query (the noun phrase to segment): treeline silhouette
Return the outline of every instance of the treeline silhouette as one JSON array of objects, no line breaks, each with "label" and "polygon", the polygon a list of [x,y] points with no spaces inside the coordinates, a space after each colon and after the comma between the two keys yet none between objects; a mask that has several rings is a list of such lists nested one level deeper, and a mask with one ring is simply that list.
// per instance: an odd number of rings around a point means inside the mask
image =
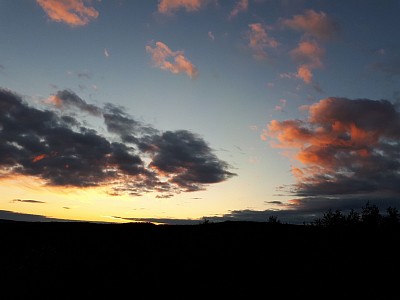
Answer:
[{"label": "treeline silhouette", "polygon": [[329,210],[320,218],[316,219],[310,224],[314,226],[327,227],[352,227],[356,226],[373,227],[389,227],[398,226],[400,222],[400,214],[397,208],[389,206],[386,210],[386,214],[381,214],[379,209],[377,205],[368,202],[362,207],[361,212],[358,212],[353,209],[351,209],[349,213],[345,214],[340,210]]},{"label": "treeline silhouette", "polygon": [[400,245],[399,212],[389,207],[383,215],[376,206],[367,203],[361,211],[345,214],[340,211],[328,211],[319,219],[305,226],[281,223],[274,215],[263,222],[211,222],[206,219],[197,225],[156,225],[149,223],[103,224],[80,222],[0,222],[0,291],[3,299],[88,299],[103,298],[118,299],[124,297],[136,299],[284,299],[288,298],[325,299],[399,299],[397,293]]}]

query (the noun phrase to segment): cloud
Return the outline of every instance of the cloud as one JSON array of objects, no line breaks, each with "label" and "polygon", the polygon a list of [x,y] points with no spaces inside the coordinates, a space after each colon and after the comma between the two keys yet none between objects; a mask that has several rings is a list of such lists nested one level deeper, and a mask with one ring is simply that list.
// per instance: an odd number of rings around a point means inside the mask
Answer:
[{"label": "cloud", "polygon": [[94,7],[90,6],[90,2],[85,0],[35,0],[43,9],[51,20],[57,22],[62,22],[74,27],[75,26],[82,26],[87,24],[98,17],[99,13]]},{"label": "cloud", "polygon": [[110,56],[109,51],[108,49],[104,49],[104,54],[107,58],[108,57]]},{"label": "cloud", "polygon": [[297,48],[293,49],[290,53],[293,60],[299,64],[296,75],[295,76],[303,80],[305,83],[309,84],[313,82],[313,77],[312,70],[317,68],[321,68],[323,66],[322,62],[322,58],[325,51],[314,41],[301,41]]},{"label": "cloud", "polygon": [[286,106],[287,100],[285,99],[281,99],[279,100],[280,104],[275,106],[274,111],[277,111],[282,112]]},{"label": "cloud", "polygon": [[299,43],[298,48],[293,49],[290,53],[292,57],[299,65],[297,69],[296,77],[302,79],[305,83],[309,84],[313,82],[313,75],[312,70],[318,68],[322,68],[322,63],[321,59],[325,51],[314,41],[303,41]]},{"label": "cloud", "polygon": [[[61,110],[62,114],[52,110],[41,110],[29,106],[17,95],[9,91],[0,89],[0,173],[3,178],[18,174],[39,178],[48,185],[70,187],[89,187],[104,186],[110,188],[114,195],[125,193],[133,195],[141,195],[148,192],[157,192],[163,195],[172,195],[179,192],[204,189],[206,185],[226,180],[235,175],[228,171],[229,165],[217,158],[211,149],[203,139],[188,131],[171,131],[163,133],[132,118],[119,107],[107,103],[103,109],[87,103],[71,91],[58,91],[52,108]],[[92,128],[85,126],[74,117],[68,115],[68,110],[88,112],[103,120],[109,136],[105,137]]]},{"label": "cloud", "polygon": [[146,46],[146,51],[151,55],[154,65],[164,70],[167,70],[175,74],[181,73],[185,73],[191,78],[196,78],[198,75],[198,71],[196,67],[185,57],[183,51],[173,51],[165,44],[161,42],[156,42],[155,47]]},{"label": "cloud", "polygon": [[13,199],[11,202],[15,203],[16,202],[32,203],[34,203],[36,204],[37,202],[38,204],[47,203],[42,201],[37,200],[25,199]]},{"label": "cloud", "polygon": [[304,14],[296,15],[289,19],[283,19],[280,21],[283,26],[294,30],[303,32],[306,34],[322,40],[330,40],[338,36],[340,29],[338,24],[324,12],[317,12],[313,10],[306,10]]},{"label": "cloud", "polygon": [[262,60],[266,59],[268,56],[266,49],[270,48],[274,48],[278,47],[279,43],[273,38],[269,36],[264,26],[260,23],[254,23],[248,25],[250,29],[247,33],[247,37],[249,41],[248,46],[253,52],[253,57],[257,59]]},{"label": "cloud", "polygon": [[313,81],[313,70],[323,67],[322,59],[325,53],[325,50],[319,46],[318,42],[311,40],[302,40],[295,49],[290,51],[290,55],[297,65],[297,72],[289,72],[279,74],[280,78],[297,78],[303,80],[307,84],[312,84],[315,90],[321,93],[324,92],[319,85]]},{"label": "cloud", "polygon": [[235,6],[231,12],[230,13],[230,18],[236,17],[240,12],[245,11],[248,9],[248,0],[238,0],[235,5]]},{"label": "cloud", "polygon": [[161,175],[168,174],[169,180],[183,189],[189,191],[194,191],[202,189],[201,184],[209,184],[224,181],[235,174],[227,171],[228,165],[217,158],[202,138],[186,130],[181,130],[177,131],[167,131],[160,135],[153,136],[148,142],[141,145],[142,150],[150,154],[152,161],[149,166]]},{"label": "cloud", "polygon": [[0,210],[0,220],[24,221],[27,222],[43,222],[64,221],[72,221],[70,220],[60,219],[48,217],[41,215],[31,214],[21,213],[10,211],[4,210]]},{"label": "cloud", "polygon": [[284,149],[295,164],[292,171],[297,180],[296,185],[288,187],[290,192],[298,196],[311,197],[332,197],[385,198],[390,197],[399,199],[400,193],[400,188],[398,184],[400,177],[400,115],[394,104],[386,100],[357,99],[353,100],[345,98],[327,98],[305,108],[309,112],[308,120],[299,120],[271,121],[263,132],[262,138],[270,141],[271,146]]},{"label": "cloud", "polygon": [[50,96],[45,102],[52,104],[56,106],[61,109],[62,108],[70,109],[75,108],[88,113],[96,116],[100,116],[102,112],[101,109],[94,105],[87,103],[74,93],[68,90],[62,90],[64,91],[59,91],[54,95]]},{"label": "cloud", "polygon": [[158,12],[165,14],[170,14],[182,8],[189,12],[198,10],[207,4],[209,2],[206,0],[159,0],[158,7]]},{"label": "cloud", "polygon": [[381,72],[386,75],[390,78],[393,77],[400,76],[400,56],[395,56],[384,60],[385,61],[375,62],[372,66],[372,70]]},{"label": "cloud", "polygon": [[317,68],[322,67],[322,63],[321,59],[324,54],[324,50],[314,41],[301,41],[298,45],[298,47],[292,50],[290,53],[293,59],[297,62],[302,65],[306,65],[311,68]]},{"label": "cloud", "polygon": [[215,37],[211,31],[209,31],[208,34],[209,38],[214,41],[215,39]]}]

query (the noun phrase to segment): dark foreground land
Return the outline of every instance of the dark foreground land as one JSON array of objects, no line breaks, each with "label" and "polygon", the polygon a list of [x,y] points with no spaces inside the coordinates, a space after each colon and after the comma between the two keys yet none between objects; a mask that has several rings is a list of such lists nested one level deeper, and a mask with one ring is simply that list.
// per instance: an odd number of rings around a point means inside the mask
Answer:
[{"label": "dark foreground land", "polygon": [[399,299],[399,281],[400,228],[325,228],[301,225],[241,222],[229,222],[192,225],[112,224],[77,223],[58,223],[0,222],[0,291],[5,299],[92,299],[97,298],[124,299],[296,299],[300,297],[307,299],[363,299]]}]

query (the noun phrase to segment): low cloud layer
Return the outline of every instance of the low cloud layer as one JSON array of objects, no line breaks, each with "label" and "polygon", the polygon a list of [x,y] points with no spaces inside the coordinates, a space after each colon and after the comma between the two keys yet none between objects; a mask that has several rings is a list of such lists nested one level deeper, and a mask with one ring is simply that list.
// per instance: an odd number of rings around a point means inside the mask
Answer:
[{"label": "low cloud layer", "polygon": [[198,71],[195,65],[190,62],[184,55],[184,51],[173,51],[165,44],[161,42],[156,42],[155,47],[149,46],[151,45],[146,46],[146,50],[151,56],[153,62],[155,66],[161,68],[159,69],[167,70],[174,74],[185,73],[191,78],[196,78],[198,75]]},{"label": "low cloud layer", "polygon": [[91,2],[86,0],[35,0],[41,6],[48,16],[52,21],[65,23],[71,26],[82,26],[87,24],[98,17],[99,13],[95,8],[91,6]]},{"label": "low cloud layer", "polygon": [[282,148],[293,161],[292,171],[298,182],[289,190],[296,195],[312,198],[317,197],[342,197],[364,199],[399,199],[400,193],[399,183],[400,179],[400,114],[393,103],[385,100],[358,99],[352,100],[345,98],[328,98],[303,108],[309,115],[307,120],[299,120],[271,121],[263,133],[262,137],[270,142],[273,147]]},{"label": "low cloud layer", "polygon": [[[212,150],[202,138],[189,131],[169,131],[163,132],[134,120],[119,107],[109,104],[102,108],[87,103],[71,91],[59,91],[46,102],[52,109],[42,110],[30,106],[18,95],[6,90],[0,89],[0,174],[4,177],[19,174],[40,178],[46,184],[54,186],[88,187],[97,186],[108,186],[111,190],[110,194],[128,193],[134,195],[140,195],[147,192],[158,192],[164,197],[169,197],[176,193],[205,189],[206,185],[223,181],[233,176],[227,164],[216,157]],[[91,114],[104,121],[109,137],[103,136],[93,129],[86,126],[75,117],[68,114],[70,110]]]}]

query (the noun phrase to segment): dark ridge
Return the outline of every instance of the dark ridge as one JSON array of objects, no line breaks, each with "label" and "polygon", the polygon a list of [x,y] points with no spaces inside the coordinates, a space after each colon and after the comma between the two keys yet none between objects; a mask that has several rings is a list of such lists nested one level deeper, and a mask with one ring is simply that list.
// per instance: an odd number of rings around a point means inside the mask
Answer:
[{"label": "dark ridge", "polygon": [[338,298],[370,296],[376,299],[396,299],[391,296],[397,285],[396,273],[400,266],[398,255],[400,251],[400,227],[371,229],[366,227],[337,228],[257,222],[242,222],[232,221],[187,225],[157,225],[146,223],[103,224],[87,222],[18,222],[4,220],[0,224],[0,282],[4,293],[11,292],[13,296],[6,299],[90,299],[108,296],[114,299],[128,296],[134,299],[216,299],[268,299],[277,294],[279,299],[290,297],[305,297],[309,299],[324,299],[327,295]]}]

